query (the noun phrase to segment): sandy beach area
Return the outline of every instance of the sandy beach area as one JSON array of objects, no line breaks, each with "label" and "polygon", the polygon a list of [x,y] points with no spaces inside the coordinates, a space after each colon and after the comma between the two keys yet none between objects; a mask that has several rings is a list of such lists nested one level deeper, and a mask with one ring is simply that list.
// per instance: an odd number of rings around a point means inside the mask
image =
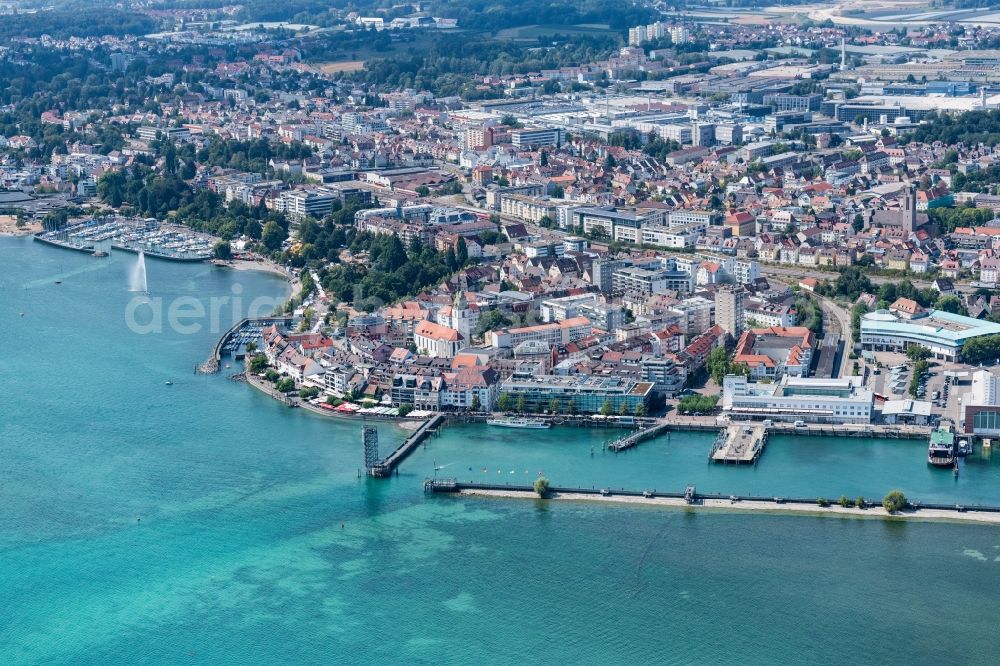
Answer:
[{"label": "sandy beach area", "polygon": [[19,228],[16,224],[17,220],[16,216],[10,215],[0,215],[0,236],[21,236],[30,235],[42,231],[42,224],[39,222],[28,221],[25,226]]},{"label": "sandy beach area", "polygon": [[293,297],[298,296],[301,291],[301,283],[297,279],[293,280],[291,275],[282,267],[272,261],[264,260],[260,261],[242,260],[232,260],[228,261],[212,260],[213,265],[239,271],[256,271],[269,273],[286,279],[289,283],[291,290],[289,297]]},{"label": "sandy beach area", "polygon": [[268,272],[288,279],[291,277],[285,269],[278,265],[270,261],[233,260],[227,261],[222,261],[214,260],[214,264],[221,267],[227,267],[239,271],[255,271]]},{"label": "sandy beach area", "polygon": [[[1000,513],[968,511],[964,512],[929,509],[921,509],[890,514],[880,506],[863,509],[832,504],[827,507],[798,504],[777,504],[766,502],[740,501],[735,503],[725,500],[703,500],[696,504],[688,504],[681,498],[584,495],[551,493],[548,500],[565,501],[596,502],[615,504],[647,505],[673,509],[716,510],[735,512],[762,512],[819,516],[828,515],[857,518],[873,518],[899,520],[920,520],[1000,524]],[[501,498],[537,499],[537,494],[527,491],[517,491],[464,489],[457,493],[462,495]]]}]

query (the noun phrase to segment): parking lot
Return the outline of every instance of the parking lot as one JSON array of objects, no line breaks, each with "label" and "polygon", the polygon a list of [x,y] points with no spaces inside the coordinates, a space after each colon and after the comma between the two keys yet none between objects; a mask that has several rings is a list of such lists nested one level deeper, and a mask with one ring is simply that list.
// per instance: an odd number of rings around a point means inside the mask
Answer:
[{"label": "parking lot", "polygon": [[[969,390],[971,380],[967,377],[959,380],[944,377],[946,372],[973,372],[969,366],[928,359],[929,367],[916,399],[932,402],[932,416],[937,416],[943,420],[949,419],[958,427],[960,420],[960,396]],[[915,363],[902,354],[878,353],[875,358],[881,365],[878,374],[874,374],[874,366],[870,363],[869,386],[876,393],[884,395],[890,400],[910,399],[909,389]]]}]

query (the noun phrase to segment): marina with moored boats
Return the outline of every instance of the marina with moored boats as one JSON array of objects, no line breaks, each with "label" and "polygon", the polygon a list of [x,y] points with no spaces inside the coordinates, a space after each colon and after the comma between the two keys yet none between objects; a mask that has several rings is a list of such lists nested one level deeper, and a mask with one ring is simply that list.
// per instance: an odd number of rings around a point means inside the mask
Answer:
[{"label": "marina with moored boats", "polygon": [[106,256],[113,250],[135,253],[142,252],[147,256],[174,261],[191,262],[204,261],[211,258],[215,239],[211,236],[192,231],[178,225],[166,224],[152,218],[128,218],[114,216],[110,217],[96,217],[77,222],[61,229],[44,231],[34,235],[35,240],[63,248],[87,253],[99,257]]}]

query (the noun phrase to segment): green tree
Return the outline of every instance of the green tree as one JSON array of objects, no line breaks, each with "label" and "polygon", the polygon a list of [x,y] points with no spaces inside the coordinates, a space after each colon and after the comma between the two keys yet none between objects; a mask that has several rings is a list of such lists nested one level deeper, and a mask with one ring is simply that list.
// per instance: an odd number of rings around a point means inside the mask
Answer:
[{"label": "green tree", "polygon": [[478,393],[475,393],[473,396],[470,407],[471,411],[476,412],[480,411],[481,407],[482,407],[480,399]]},{"label": "green tree", "polygon": [[730,371],[730,362],[727,350],[723,347],[717,347],[710,352],[706,360],[706,368],[713,381],[721,385],[725,376]]},{"label": "green tree", "polygon": [[968,314],[961,300],[956,295],[941,295],[934,304],[934,309],[940,310],[954,314]]},{"label": "green tree", "polygon": [[177,158],[176,149],[173,143],[169,141],[164,152],[163,151],[164,165],[164,171],[168,174],[175,175],[177,170]]},{"label": "green tree", "polygon": [[610,416],[614,411],[612,403],[610,399],[606,399],[600,409],[600,414],[604,416]]},{"label": "green tree", "polygon": [[409,403],[404,403],[398,406],[397,412],[400,417],[404,417],[414,410],[414,406]]},{"label": "green tree", "polygon": [[1000,356],[1000,335],[993,335],[989,336],[982,336],[969,339],[964,343],[962,351],[962,357],[965,362],[970,364],[987,363],[995,362]]},{"label": "green tree", "polygon": [[264,225],[261,235],[261,242],[268,250],[273,251],[280,249],[287,236],[287,231],[275,221],[271,220]]},{"label": "green tree", "polygon": [[882,503],[885,510],[890,514],[895,513],[905,508],[909,502],[906,497],[900,490],[892,490],[884,497]]},{"label": "green tree", "polygon": [[519,413],[525,413],[527,410],[526,399],[523,395],[519,395],[516,400],[516,411]]},{"label": "green tree", "polygon": [[750,377],[751,371],[750,367],[745,363],[730,363],[728,374],[733,375],[738,375],[746,377]]},{"label": "green tree", "polygon": [[506,412],[510,410],[511,404],[511,397],[509,393],[504,392],[499,395],[497,402],[497,408],[502,412]]},{"label": "green tree", "polygon": [[796,310],[798,314],[799,325],[807,327],[817,336],[822,333],[823,317],[821,308],[815,299],[807,295],[802,294],[795,301]]},{"label": "green tree", "polygon": [[840,295],[845,297],[852,301],[856,301],[861,294],[872,291],[872,284],[868,277],[857,267],[848,267],[839,275],[835,283],[834,287],[836,295]]},{"label": "green tree", "polygon": [[698,394],[684,396],[678,403],[678,411],[682,413],[699,414],[704,414],[712,412],[715,408],[719,399],[719,395],[711,396],[705,396]]},{"label": "green tree", "polygon": [[929,365],[926,360],[920,360],[915,363],[913,370],[913,375],[908,387],[908,391],[911,397],[916,397],[919,389],[919,381],[921,376],[928,369]]},{"label": "green tree", "polygon": [[249,364],[249,370],[251,373],[258,374],[262,373],[268,366],[267,358],[262,354],[256,354],[251,357]]},{"label": "green tree", "polygon": [[228,260],[232,258],[231,244],[227,241],[218,241],[213,248],[213,255],[216,259],[223,260]]},{"label": "green tree", "polygon": [[547,478],[543,477],[538,477],[533,483],[533,491],[541,498],[545,498],[549,492],[550,484]]},{"label": "green tree", "polygon": [[561,402],[557,397],[553,397],[549,402],[548,408],[551,413],[556,414],[561,413]]},{"label": "green tree", "polygon": [[906,354],[908,358],[913,361],[921,361],[929,359],[933,353],[927,348],[920,345],[911,345],[907,350]]},{"label": "green tree", "polygon": [[117,208],[121,206],[124,200],[126,185],[126,179],[125,174],[121,171],[109,171],[100,176],[97,183],[97,191],[99,197],[113,207]]},{"label": "green tree", "polygon": [[291,378],[287,378],[279,381],[276,385],[276,390],[283,393],[287,393],[295,389],[295,381]]},{"label": "green tree", "polygon": [[863,303],[856,303],[851,310],[851,317],[852,339],[858,340],[860,336],[860,325],[861,319],[868,311],[867,306]]},{"label": "green tree", "polygon": [[487,312],[479,318],[475,333],[477,337],[481,337],[488,331],[507,327],[512,324],[512,320],[508,317],[500,309],[495,309]]},{"label": "green tree", "polygon": [[464,237],[460,236],[457,241],[455,253],[457,266],[461,267],[466,265],[469,260],[468,248],[467,243]]},{"label": "green tree", "polygon": [[896,284],[888,282],[881,285],[878,294],[878,300],[891,304],[897,300],[897,293]]}]

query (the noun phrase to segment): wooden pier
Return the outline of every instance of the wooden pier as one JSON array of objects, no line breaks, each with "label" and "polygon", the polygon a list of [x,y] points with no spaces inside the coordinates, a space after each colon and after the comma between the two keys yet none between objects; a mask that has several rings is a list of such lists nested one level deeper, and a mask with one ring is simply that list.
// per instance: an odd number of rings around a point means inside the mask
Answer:
[{"label": "wooden pier", "polygon": [[618,438],[606,444],[607,448],[616,453],[631,448],[644,441],[654,438],[667,431],[668,427],[667,423],[661,423],[642,429],[636,431],[632,433]]},{"label": "wooden pier", "polygon": [[605,448],[616,453],[632,448],[643,442],[671,432],[683,431],[712,432],[719,426],[697,423],[677,423],[665,421],[657,423],[653,423],[632,433],[625,435],[606,443]]},{"label": "wooden pier", "polygon": [[382,478],[391,476],[396,467],[428,437],[438,432],[438,428],[445,419],[445,415],[439,413],[419,426],[399,447],[388,456],[369,468],[368,472],[370,476]]},{"label": "wooden pier", "polygon": [[768,430],[763,424],[746,424],[737,423],[728,425],[721,431],[710,453],[710,460],[719,463],[751,464],[759,458],[768,437]]}]

